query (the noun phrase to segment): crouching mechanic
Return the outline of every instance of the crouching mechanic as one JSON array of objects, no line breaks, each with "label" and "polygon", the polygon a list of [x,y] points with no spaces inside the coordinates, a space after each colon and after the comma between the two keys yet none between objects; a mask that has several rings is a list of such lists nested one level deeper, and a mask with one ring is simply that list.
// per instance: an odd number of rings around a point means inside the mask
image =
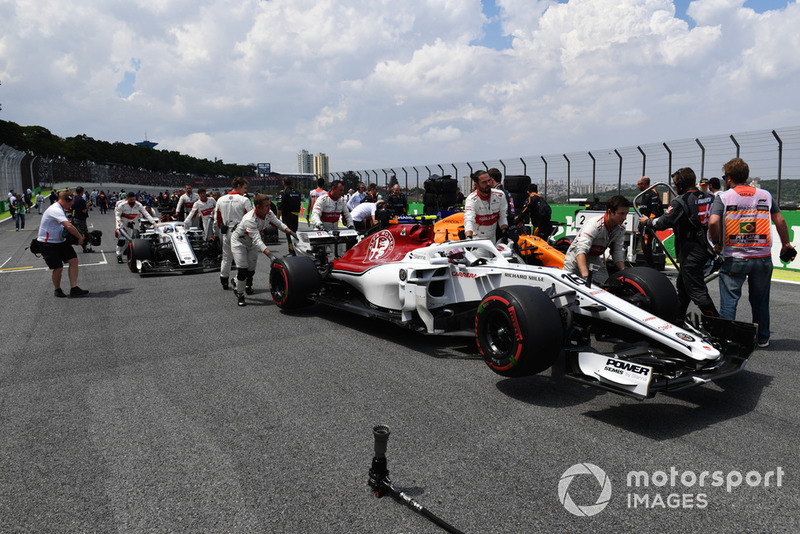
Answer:
[{"label": "crouching mechanic", "polygon": [[136,222],[139,217],[143,217],[148,220],[151,224],[156,225],[158,221],[150,215],[145,209],[141,203],[136,200],[136,194],[131,190],[127,195],[126,199],[118,201],[115,207],[115,216],[117,228],[115,234],[118,240],[117,243],[116,253],[118,263],[123,263],[122,255],[127,245],[135,236]]},{"label": "crouching mechanic", "polygon": [[587,220],[565,254],[564,270],[577,274],[584,278],[588,278],[590,271],[590,265],[596,267],[597,271],[593,277],[593,281],[598,284],[604,283],[609,277],[603,256],[606,249],[610,249],[612,260],[619,271],[625,269],[625,261],[624,242],[625,230],[623,226],[632,203],[623,196],[617,195],[611,197],[606,204],[606,213],[598,217]]},{"label": "crouching mechanic", "polygon": [[271,253],[261,238],[261,232],[271,225],[296,238],[296,234],[282,222],[270,210],[270,201],[267,195],[257,194],[254,199],[254,209],[244,215],[231,236],[231,250],[238,269],[237,274],[237,282],[235,290],[239,306],[246,306],[244,292],[249,295],[253,293],[252,285],[258,257],[261,252],[274,261],[275,257]]},{"label": "crouching mechanic", "polygon": [[472,179],[477,185],[477,189],[470,194],[465,201],[464,216],[464,229],[466,238],[488,239],[495,243],[497,239],[498,227],[503,231],[507,231],[508,225],[507,213],[508,203],[503,192],[497,189],[492,189],[490,175],[485,171],[478,171],[472,175]]}]

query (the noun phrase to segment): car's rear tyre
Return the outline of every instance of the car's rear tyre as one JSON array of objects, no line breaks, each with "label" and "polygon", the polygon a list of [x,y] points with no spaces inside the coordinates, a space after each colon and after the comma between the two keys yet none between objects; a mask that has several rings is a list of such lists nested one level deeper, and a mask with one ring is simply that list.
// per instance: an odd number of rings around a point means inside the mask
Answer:
[{"label": "car's rear tyre", "polygon": [[138,260],[140,261],[152,259],[152,245],[150,241],[146,239],[132,239],[129,244],[128,265],[131,272],[135,273],[139,273]]},{"label": "car's rear tyre", "polygon": [[312,302],[308,296],[319,290],[322,281],[321,276],[313,260],[304,256],[287,256],[273,262],[269,273],[270,290],[275,304],[282,309],[290,310],[310,305]]},{"label": "car's rear tyre", "polygon": [[681,320],[680,313],[680,306],[676,289],[667,277],[662,273],[652,268],[642,266],[628,268],[611,275],[605,285],[606,289],[613,294],[669,322],[677,323]]},{"label": "car's rear tyre", "polygon": [[478,347],[487,365],[496,373],[508,377],[520,377],[538,373],[550,368],[557,358],[562,346],[562,325],[559,312],[549,297],[538,288],[526,286],[513,286],[494,290],[484,297],[477,311],[475,322],[475,334]]}]

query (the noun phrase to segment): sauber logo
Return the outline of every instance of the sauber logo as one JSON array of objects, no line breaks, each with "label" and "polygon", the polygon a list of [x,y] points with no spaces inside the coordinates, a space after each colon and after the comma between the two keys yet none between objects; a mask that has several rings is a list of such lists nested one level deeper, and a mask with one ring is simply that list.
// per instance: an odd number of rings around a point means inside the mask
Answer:
[{"label": "sauber logo", "polygon": [[367,253],[363,261],[365,263],[375,262],[387,256],[393,251],[395,243],[392,234],[387,230],[383,230],[372,237],[369,243]]}]

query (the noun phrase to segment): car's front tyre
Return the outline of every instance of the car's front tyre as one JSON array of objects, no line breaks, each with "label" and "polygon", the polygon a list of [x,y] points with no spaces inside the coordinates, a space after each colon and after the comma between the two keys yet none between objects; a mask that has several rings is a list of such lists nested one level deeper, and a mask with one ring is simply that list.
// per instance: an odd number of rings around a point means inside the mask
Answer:
[{"label": "car's front tyre", "polygon": [[146,239],[132,239],[129,245],[128,264],[130,271],[137,274],[139,271],[138,261],[148,260],[152,258],[152,245],[150,241]]},{"label": "car's front tyre", "polygon": [[550,368],[559,355],[562,346],[563,330],[559,312],[549,297],[538,288],[526,286],[513,286],[505,288],[493,290],[484,297],[477,311],[475,321],[475,333],[477,345],[487,365],[496,373],[508,377],[520,377],[538,373]]},{"label": "car's front tyre", "polygon": [[611,293],[667,321],[677,324],[682,320],[680,316],[680,306],[676,289],[668,278],[662,273],[652,268],[642,266],[628,268],[611,275],[604,287]]},{"label": "car's front tyre", "polygon": [[295,309],[310,305],[312,301],[308,297],[313,293],[319,290],[322,280],[321,276],[314,263],[313,259],[303,256],[288,256],[272,262],[269,276],[270,290],[275,304],[282,309]]}]

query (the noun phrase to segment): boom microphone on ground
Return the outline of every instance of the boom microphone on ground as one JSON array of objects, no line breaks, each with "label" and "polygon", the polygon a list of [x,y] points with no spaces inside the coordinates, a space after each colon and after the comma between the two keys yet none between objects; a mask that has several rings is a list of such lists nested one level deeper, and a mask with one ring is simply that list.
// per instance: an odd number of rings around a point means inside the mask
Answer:
[{"label": "boom microphone on ground", "polygon": [[387,449],[389,436],[391,432],[387,425],[377,425],[373,427],[374,447],[375,457],[374,455],[369,473],[368,485],[374,490],[375,496],[379,498],[387,494],[391,495],[394,499],[410,507],[446,531],[453,534],[464,534],[435,515],[406,494],[393,486],[389,477],[387,460],[385,454]]}]

